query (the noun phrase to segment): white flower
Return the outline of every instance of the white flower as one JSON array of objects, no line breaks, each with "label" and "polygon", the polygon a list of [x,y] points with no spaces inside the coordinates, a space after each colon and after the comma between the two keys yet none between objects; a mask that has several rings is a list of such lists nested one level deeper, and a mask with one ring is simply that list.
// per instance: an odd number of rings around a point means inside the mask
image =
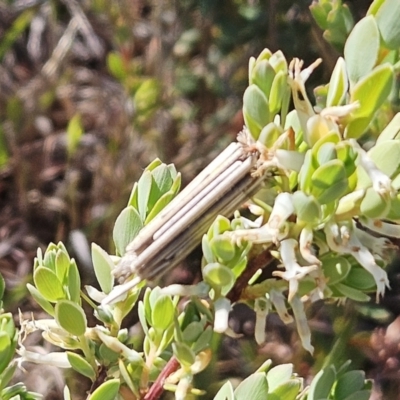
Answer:
[{"label": "white flower", "polygon": [[297,241],[293,239],[286,239],[281,242],[280,253],[283,264],[285,270],[284,272],[278,271],[274,271],[272,275],[281,277],[289,282],[289,293],[288,298],[290,302],[297,292],[299,281],[301,279],[309,273],[318,269],[318,265],[301,266],[297,261],[296,256],[296,250],[298,246]]},{"label": "white flower", "polygon": [[311,344],[311,334],[307,319],[305,312],[303,303],[298,296],[294,296],[290,301],[295,319],[298,333],[300,337],[303,347],[313,355],[314,348]]},{"label": "white flower", "polygon": [[359,165],[363,168],[368,175],[372,183],[373,188],[376,192],[382,196],[388,195],[390,196],[394,190],[391,185],[392,182],[390,178],[380,170],[377,167],[371,158],[370,158],[365,150],[361,148],[361,147],[355,139],[350,139],[350,143],[357,152],[359,156],[358,161]]},{"label": "white flower", "polygon": [[256,342],[260,345],[265,342],[265,337],[266,319],[269,311],[271,307],[270,301],[265,297],[260,297],[255,300],[254,310],[256,315],[255,330],[255,338]]},{"label": "white flower", "polygon": [[338,224],[332,223],[326,224],[324,231],[325,231],[327,242],[330,248],[337,253],[350,254],[357,260],[359,264],[367,270],[373,276],[377,286],[377,292],[376,297],[378,302],[381,295],[383,296],[386,287],[390,287],[386,272],[376,264],[374,257],[367,247],[363,245],[357,236],[354,231],[355,226],[353,221],[350,228],[344,224],[339,228]]},{"label": "white flower", "polygon": [[21,344],[17,352],[20,357],[17,360],[19,366],[25,362],[31,362],[37,364],[49,365],[54,366],[60,368],[71,368],[66,352],[54,352],[46,354],[42,354],[29,351]]}]

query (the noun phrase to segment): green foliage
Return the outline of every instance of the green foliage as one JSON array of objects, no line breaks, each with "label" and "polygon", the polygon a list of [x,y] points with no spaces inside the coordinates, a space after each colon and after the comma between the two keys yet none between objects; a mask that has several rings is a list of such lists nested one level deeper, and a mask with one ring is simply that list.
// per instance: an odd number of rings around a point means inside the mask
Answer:
[{"label": "green foliage", "polygon": [[339,50],[342,50],[346,41],[348,35],[353,27],[354,23],[353,17],[347,5],[343,4],[341,0],[329,1],[331,0],[320,0],[313,3],[310,8],[312,14],[319,27],[325,31],[323,35],[326,40]]}]

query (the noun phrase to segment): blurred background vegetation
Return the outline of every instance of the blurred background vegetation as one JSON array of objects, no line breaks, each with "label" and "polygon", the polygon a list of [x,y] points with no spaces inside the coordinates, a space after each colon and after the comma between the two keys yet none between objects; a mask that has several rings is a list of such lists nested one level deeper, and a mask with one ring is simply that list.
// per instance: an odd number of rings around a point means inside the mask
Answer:
[{"label": "blurred background vegetation", "polygon": [[[241,106],[242,96],[247,84],[248,59],[266,47],[284,52],[288,60],[295,56],[304,59],[306,65],[321,56],[325,63],[310,77],[310,90],[318,84],[327,82],[341,49],[335,49],[325,41],[309,10],[310,0],[265,0],[1,0],[0,5],[0,270],[7,282],[6,308],[17,315],[18,307],[25,313],[36,312],[36,318],[43,317],[27,294],[26,285],[31,279],[32,261],[38,246],[46,247],[49,242],[63,241],[78,261],[86,282],[93,281],[89,245],[93,240],[107,250],[111,248],[111,232],[115,218],[125,205],[132,185],[146,165],[157,157],[168,163],[174,163],[186,184],[237,135],[243,125]],[[237,306],[232,318],[232,328],[243,335],[241,340],[226,339],[222,342],[218,361],[200,377],[197,386],[211,388],[224,378],[242,377],[252,372],[268,357],[277,362],[294,362],[298,373],[309,379],[322,364],[325,357],[352,358],[356,367],[366,369],[368,377],[376,379],[375,398],[398,398],[400,328],[399,279],[398,269],[394,266],[391,274],[392,290],[381,305],[317,305],[309,312],[317,351],[315,360],[305,355],[292,330],[271,315],[268,322],[268,342],[260,349],[253,342],[254,316],[245,306]],[[28,373],[20,376],[34,390],[44,393],[46,399],[62,399],[63,376],[56,370],[46,374],[28,366]],[[169,279],[188,283],[196,278],[200,255],[198,251]],[[364,15],[371,1],[356,0],[347,2],[356,22]],[[33,335],[31,346],[42,346],[41,338]],[[76,392],[85,388],[86,382],[75,382]]]}]

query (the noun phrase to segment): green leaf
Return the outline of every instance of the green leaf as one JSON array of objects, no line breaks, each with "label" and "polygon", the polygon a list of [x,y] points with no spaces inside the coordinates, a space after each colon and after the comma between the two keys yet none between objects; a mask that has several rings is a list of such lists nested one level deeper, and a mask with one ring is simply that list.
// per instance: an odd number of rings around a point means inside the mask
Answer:
[{"label": "green leaf", "polygon": [[344,167],[342,161],[335,159],[337,160],[332,160],[327,162],[319,167],[314,172],[312,176],[312,182],[315,187],[323,189],[327,189],[339,181],[346,179],[346,175]]},{"label": "green leaf", "polygon": [[360,214],[369,218],[384,218],[388,213],[390,211],[391,203],[390,199],[383,197],[379,194],[372,188],[368,188],[363,199],[362,200],[360,206]]},{"label": "green leaf", "polygon": [[315,400],[328,399],[331,390],[336,378],[336,374],[334,366],[330,366],[319,371],[312,381],[308,393],[307,400]]},{"label": "green leaf", "polygon": [[357,138],[362,135],[367,128],[373,117],[375,112],[379,109],[389,96],[393,86],[394,78],[393,67],[389,64],[386,63],[377,67],[370,73],[362,78],[354,87],[351,91],[351,97],[350,102],[354,102],[358,101],[360,107],[352,113],[351,121],[347,126],[345,133],[345,138]]},{"label": "green leaf", "polygon": [[9,336],[6,332],[1,332],[0,330],[0,374],[3,372],[8,365],[12,358],[13,358],[14,354],[10,337]]},{"label": "green leaf", "polygon": [[357,289],[361,291],[365,291],[374,289],[376,287],[376,283],[372,275],[362,267],[352,266],[350,271],[343,283],[353,288]]},{"label": "green leaf", "polygon": [[80,114],[75,114],[71,119],[68,124],[67,129],[67,150],[69,155],[72,155],[76,150],[78,146],[84,131],[82,124],[82,120]]},{"label": "green leaf", "polygon": [[287,74],[283,71],[279,71],[276,75],[273,81],[270,93],[269,100],[269,107],[271,118],[277,113],[278,113],[282,106],[283,100],[286,94],[290,89],[287,80]]},{"label": "green leaf", "polygon": [[243,98],[243,112],[245,123],[250,132],[255,139],[257,139],[263,127],[270,122],[269,108],[269,104],[268,100],[261,90],[257,86],[253,84],[248,87],[245,92]]},{"label": "green leaf", "polygon": [[278,386],[275,390],[271,391],[271,388],[268,397],[269,400],[296,400],[298,395],[302,388],[302,385],[300,379],[292,379]]},{"label": "green leaf", "polygon": [[196,341],[202,333],[204,328],[204,324],[201,322],[197,321],[193,321],[187,325],[183,331],[183,341],[189,344],[190,344]]},{"label": "green leaf", "polygon": [[379,144],[385,141],[393,139],[399,139],[400,137],[400,112],[393,117],[393,118],[380,134],[378,138],[377,139],[376,144]]},{"label": "green leaf", "polygon": [[195,355],[193,351],[191,350],[189,346],[184,343],[180,342],[174,342],[176,343],[172,343],[172,346],[173,352],[175,356],[182,365],[186,367],[189,367],[194,364],[195,360]]},{"label": "green leaf", "polygon": [[33,279],[36,287],[42,296],[47,300],[51,302],[55,302],[66,297],[63,287],[61,283],[58,279],[56,274],[51,270],[45,267],[37,267],[33,275]]},{"label": "green leaf", "polygon": [[235,398],[239,400],[249,399],[256,400],[265,400],[268,395],[268,384],[266,374],[262,372],[258,372],[251,375],[239,384],[239,385],[234,392]]},{"label": "green leaf", "polygon": [[263,60],[257,61],[254,67],[251,72],[251,78],[249,83],[254,84],[259,88],[260,88],[266,97],[269,98],[271,87],[275,76],[275,72],[268,60],[264,59]]},{"label": "green leaf", "polygon": [[83,310],[79,305],[72,301],[68,300],[61,300],[56,303],[55,309],[55,317],[58,324],[64,329],[72,335],[81,336],[86,332],[87,322],[85,314]]},{"label": "green leaf", "polygon": [[327,96],[326,107],[337,106],[343,104],[346,94],[348,90],[348,80],[346,68],[346,64],[343,58],[339,57],[333,70],[329,84],[329,87]]},{"label": "green leaf", "polygon": [[328,285],[333,285],[344,280],[347,276],[351,270],[351,266],[349,262],[346,258],[338,256],[339,257],[325,257],[321,258],[323,271],[325,276],[328,281]]},{"label": "green leaf", "polygon": [[234,258],[236,253],[235,245],[232,243],[231,239],[220,235],[213,238],[209,243],[212,251],[214,255],[218,258],[220,262],[228,262]]},{"label": "green leaf", "polygon": [[212,286],[216,286],[224,288],[231,286],[235,281],[235,276],[231,270],[231,269],[222,264],[218,263],[210,263],[203,268],[203,274],[204,280]]},{"label": "green leaf", "polygon": [[365,380],[365,373],[360,370],[352,370],[354,371],[349,371],[339,377],[335,386],[334,393],[334,400],[340,400],[344,399],[348,396],[357,391],[363,389]]},{"label": "green leaf", "polygon": [[399,1],[395,0],[385,0],[382,4],[377,13],[375,17],[382,38],[387,48],[392,49],[397,51],[400,46],[400,26],[399,22],[400,18],[400,5]]},{"label": "green leaf", "polygon": [[123,210],[117,218],[114,228],[113,233],[113,238],[117,251],[120,256],[124,255],[126,250],[127,245],[134,239],[142,228],[143,227],[142,220],[136,209],[131,206],[128,206]]},{"label": "green leaf", "polygon": [[368,153],[370,157],[374,162],[379,170],[380,170],[384,173],[391,178],[393,178],[399,173],[400,167],[400,140],[386,140],[388,141],[381,142],[372,147]]},{"label": "green leaf", "polygon": [[235,398],[233,388],[231,382],[227,381],[220,389],[214,398],[214,400],[235,400]]},{"label": "green leaf", "polygon": [[70,363],[72,368],[80,374],[94,381],[96,377],[96,373],[92,366],[81,356],[75,353],[74,353],[67,351],[67,356],[68,360]]},{"label": "green leaf", "polygon": [[41,307],[45,312],[54,317],[54,308],[49,301],[45,299],[37,289],[32,285],[28,283],[27,288],[30,293],[34,299]]},{"label": "green leaf", "polygon": [[129,199],[127,205],[127,207],[130,206],[134,207],[137,211],[138,209],[138,184],[139,183],[135,182],[132,188]]},{"label": "green leaf", "polygon": [[262,144],[268,148],[270,148],[274,145],[276,141],[283,132],[283,128],[279,126],[273,122],[271,122],[263,128],[258,139]]},{"label": "green leaf", "polygon": [[350,80],[353,84],[357,82],[371,71],[375,65],[377,61],[380,43],[379,32],[374,16],[367,16],[361,20],[355,25],[346,42],[344,50],[344,56]]},{"label": "green leaf", "polygon": [[274,367],[267,373],[267,380],[270,393],[271,392],[275,390],[276,388],[292,378],[293,372],[293,365],[291,364],[282,364]]},{"label": "green leaf", "polygon": [[[18,365],[17,362],[9,362],[6,368],[5,367],[4,371],[0,365],[0,372],[1,376],[0,381],[0,395],[2,394],[2,390],[6,387],[7,387],[9,383],[12,379],[16,370]],[[0,364],[2,363],[0,360]]]},{"label": "green leaf", "polygon": [[55,260],[57,252],[57,249],[50,249],[50,244],[47,248],[44,257],[43,264],[46,268],[50,269],[55,272],[56,271]]},{"label": "green leaf", "polygon": [[118,379],[110,379],[99,386],[88,398],[88,400],[115,400],[117,396],[119,390],[120,384],[120,380]]},{"label": "green leaf", "polygon": [[361,291],[348,286],[342,283],[337,283],[336,285],[332,285],[331,288],[336,290],[340,292],[344,297],[357,301],[362,302],[366,302],[370,300],[370,296],[367,295]]},{"label": "green leaf", "polygon": [[146,217],[149,207],[150,194],[151,194],[153,182],[152,176],[150,171],[145,170],[141,176],[138,182],[138,210],[142,221],[144,221]]},{"label": "green leaf", "polygon": [[99,352],[101,359],[107,365],[108,365],[115,362],[119,359],[120,355],[120,354],[114,351],[103,343],[99,346]]},{"label": "green leaf", "polygon": [[213,330],[211,326],[208,326],[201,334],[195,343],[193,347],[192,345],[192,350],[197,354],[201,351],[205,350],[205,349],[210,347],[213,336]]},{"label": "green leaf", "polygon": [[361,390],[363,391],[358,391],[353,393],[344,399],[342,400],[369,400],[371,395],[371,391],[369,390]]},{"label": "green leaf", "polygon": [[168,166],[164,164],[162,164],[151,171],[152,181],[151,190],[149,198],[147,205],[148,210],[151,210],[160,198],[162,196],[170,190],[173,183],[173,180],[170,173]]},{"label": "green leaf", "polygon": [[155,204],[150,211],[147,216],[144,223],[146,225],[161,211],[165,208],[165,206],[169,204],[173,199],[176,195],[176,193],[171,190],[171,191],[168,192],[162,195]]},{"label": "green leaf", "polygon": [[56,274],[60,282],[64,282],[64,280],[68,272],[68,271],[70,264],[70,259],[68,255],[62,250],[58,250],[56,255],[55,264]]},{"label": "green leaf", "polygon": [[114,264],[111,258],[106,251],[96,244],[92,242],[91,250],[94,269],[95,274],[98,282],[102,291],[107,294],[112,290],[114,282],[114,278],[112,272],[113,267],[114,269]]},{"label": "green leaf", "polygon": [[81,281],[79,271],[76,263],[74,259],[73,258],[70,260],[70,264],[68,272],[68,289],[70,297],[70,301],[71,300],[79,304],[80,303],[80,299]]},{"label": "green leaf", "polygon": [[328,1],[321,1],[317,2],[313,2],[309,7],[313,17],[318,25],[322,30],[324,30],[328,29],[328,16],[330,12],[332,9],[332,5],[333,4]]},{"label": "green leaf", "polygon": [[312,195],[308,196],[302,191],[296,191],[292,197],[297,217],[301,221],[313,224],[320,220],[321,216],[321,207],[317,200]]},{"label": "green leaf", "polygon": [[175,312],[175,307],[170,297],[165,295],[158,298],[155,302],[152,308],[152,321],[154,328],[158,329],[163,330],[167,329],[170,324],[172,324],[174,318]]}]

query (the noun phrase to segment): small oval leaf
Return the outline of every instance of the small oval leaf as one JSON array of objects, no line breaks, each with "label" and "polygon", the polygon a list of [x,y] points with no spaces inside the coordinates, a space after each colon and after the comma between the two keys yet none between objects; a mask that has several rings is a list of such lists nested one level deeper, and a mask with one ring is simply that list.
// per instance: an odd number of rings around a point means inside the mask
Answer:
[{"label": "small oval leaf", "polygon": [[114,264],[111,258],[106,251],[96,244],[92,243],[91,249],[93,264],[94,269],[97,280],[103,292],[107,294],[113,289],[114,279],[112,273],[112,269],[114,268]]},{"label": "small oval leaf", "polygon": [[378,56],[380,42],[377,24],[373,16],[367,16],[359,21],[354,27],[349,36],[346,42],[344,50],[344,55],[349,75],[350,81],[354,83],[358,82],[358,81],[372,70],[376,63]]},{"label": "small oval leaf", "polygon": [[115,400],[116,397],[118,393],[120,384],[120,380],[118,379],[112,379],[105,382],[98,387],[88,398],[88,400]]},{"label": "small oval leaf", "polygon": [[127,245],[135,238],[143,226],[142,220],[136,209],[132,206],[128,206],[123,210],[117,218],[113,231],[113,238],[117,251],[120,256],[124,255],[126,250]]},{"label": "small oval leaf", "polygon": [[71,364],[72,368],[80,374],[94,381],[96,377],[96,373],[91,365],[81,356],[75,353],[70,352],[66,352],[68,360]]},{"label": "small oval leaf", "polygon": [[45,267],[38,267],[35,271],[33,277],[34,282],[36,287],[42,296],[47,300],[51,302],[55,302],[66,297],[63,287],[61,283],[58,279],[56,274],[51,270]]},{"label": "small oval leaf", "polygon": [[79,305],[72,301],[68,300],[61,300],[57,302],[55,309],[55,315],[57,323],[64,329],[72,335],[81,336],[86,332],[87,322],[85,314],[83,310]]}]

